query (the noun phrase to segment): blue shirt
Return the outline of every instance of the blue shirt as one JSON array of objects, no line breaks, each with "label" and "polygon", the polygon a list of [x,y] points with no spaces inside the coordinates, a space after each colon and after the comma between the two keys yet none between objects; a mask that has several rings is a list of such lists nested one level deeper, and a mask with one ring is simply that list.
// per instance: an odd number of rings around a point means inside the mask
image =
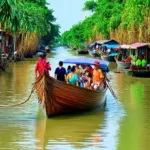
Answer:
[{"label": "blue shirt", "polygon": [[78,76],[75,72],[74,75],[70,78],[68,74],[69,79],[69,83],[72,85],[76,85],[76,83],[78,80]]},{"label": "blue shirt", "polygon": [[58,68],[60,67],[56,68],[55,73],[57,76],[57,80],[62,81],[63,81],[64,83],[65,79],[64,75],[66,75],[66,69],[64,67],[60,68]]}]

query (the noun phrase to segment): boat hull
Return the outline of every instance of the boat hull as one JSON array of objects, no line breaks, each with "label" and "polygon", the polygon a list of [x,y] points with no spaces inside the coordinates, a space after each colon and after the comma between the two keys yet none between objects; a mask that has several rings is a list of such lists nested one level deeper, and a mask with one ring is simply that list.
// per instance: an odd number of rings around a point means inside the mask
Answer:
[{"label": "boat hull", "polygon": [[131,62],[124,62],[118,61],[116,58],[116,62],[119,68],[125,69],[129,69],[131,65]]},{"label": "boat hull", "polygon": [[115,61],[114,56],[101,55],[101,59],[106,61],[110,61],[114,62]]},{"label": "boat hull", "polygon": [[132,76],[141,77],[150,77],[150,70],[134,70],[130,72],[132,75]]},{"label": "boat hull", "polygon": [[54,79],[55,78],[50,77],[46,75],[44,75],[39,79],[37,79],[35,87],[36,88],[39,101],[39,102],[44,113],[48,118],[53,116],[58,115],[74,113],[78,113],[82,111],[95,109],[101,106],[105,103],[105,95],[107,88],[107,87],[101,92],[99,92],[83,88],[78,87],[63,83]]},{"label": "boat hull", "polygon": [[77,51],[77,54],[89,54],[89,52],[87,51]]}]

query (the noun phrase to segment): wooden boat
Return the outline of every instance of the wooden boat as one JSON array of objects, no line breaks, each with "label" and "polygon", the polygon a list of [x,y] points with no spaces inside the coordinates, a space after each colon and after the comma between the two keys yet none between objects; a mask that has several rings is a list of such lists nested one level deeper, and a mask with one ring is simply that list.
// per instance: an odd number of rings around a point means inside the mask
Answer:
[{"label": "wooden boat", "polygon": [[129,69],[131,64],[131,62],[125,62],[119,61],[115,58],[117,64],[120,68],[125,69]]},{"label": "wooden boat", "polygon": [[131,76],[142,77],[150,77],[150,68],[148,67],[140,67],[132,66],[131,71],[130,69],[129,74],[133,75]]},{"label": "wooden boat", "polygon": [[42,77],[38,78],[36,81],[35,88],[37,91],[38,98],[42,109],[43,109],[44,113],[47,117],[51,117],[51,116],[64,114],[80,112],[86,110],[90,110],[99,107],[104,104],[105,100],[105,94],[107,89],[106,85],[103,91],[99,92],[88,89],[83,88],[75,86],[70,85],[56,80],[53,78],[49,76],[44,73]]},{"label": "wooden boat", "polygon": [[150,70],[135,70],[131,71],[132,76],[141,77],[150,77]]},{"label": "wooden boat", "polygon": [[115,61],[114,57],[116,56],[112,54],[113,55],[109,54],[111,55],[106,54],[106,56],[104,53],[102,56],[101,54],[101,59],[106,61],[110,61],[114,62]]},{"label": "wooden boat", "polygon": [[82,50],[80,51],[76,51],[78,55],[79,54],[89,54],[89,51],[87,50]]}]

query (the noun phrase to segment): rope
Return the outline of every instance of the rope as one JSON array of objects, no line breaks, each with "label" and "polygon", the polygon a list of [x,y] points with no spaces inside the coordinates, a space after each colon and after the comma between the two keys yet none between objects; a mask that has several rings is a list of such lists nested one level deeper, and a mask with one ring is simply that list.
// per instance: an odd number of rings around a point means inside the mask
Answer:
[{"label": "rope", "polygon": [[[37,82],[33,83],[33,86],[30,94],[26,100],[22,102],[17,104],[7,105],[0,105],[0,107],[14,107],[25,104],[25,103],[29,101],[31,97],[35,90],[34,84],[35,86],[36,83]],[[36,90],[38,91],[42,84],[42,81],[38,89]]]},{"label": "rope", "polygon": [[[43,76],[42,76],[39,78],[32,84],[33,86],[31,90],[31,92],[27,99],[24,101],[17,104],[7,105],[0,105],[0,107],[16,107],[20,105],[22,105],[29,101],[31,97],[35,90],[35,87],[36,83],[37,83],[41,80]],[[42,81],[39,87],[36,91],[38,91],[42,85],[43,82]]]},{"label": "rope", "polygon": [[29,96],[26,100],[20,103],[11,105],[0,105],[0,107],[14,107],[25,104],[25,103],[29,101],[32,95],[35,90],[35,88],[33,87]]}]

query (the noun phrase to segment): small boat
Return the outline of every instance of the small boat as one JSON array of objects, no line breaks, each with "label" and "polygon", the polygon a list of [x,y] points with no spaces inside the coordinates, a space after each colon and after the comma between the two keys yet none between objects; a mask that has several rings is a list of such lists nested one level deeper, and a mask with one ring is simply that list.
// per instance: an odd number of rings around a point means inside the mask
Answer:
[{"label": "small boat", "polygon": [[[107,90],[107,86],[104,84],[106,86],[104,86],[102,91],[96,91],[75,86],[58,81],[44,73],[43,76],[40,77],[36,79],[35,87],[38,96],[39,102],[44,113],[48,118],[57,115],[67,114],[74,113],[78,113],[87,110],[91,110],[99,107],[104,105],[105,103],[105,95]],[[77,63],[82,64],[82,62],[87,63],[81,58],[79,59],[70,59],[74,61],[71,61],[67,60],[63,62],[66,63],[70,62],[71,65],[74,62],[75,65]],[[108,66],[108,62],[101,61],[102,66]],[[77,60],[83,60],[81,61],[75,61]],[[90,64],[88,60],[87,59],[88,64]],[[103,62],[106,64],[102,64]]]},{"label": "small boat", "polygon": [[150,70],[135,70],[131,71],[132,76],[141,77],[150,77]]},{"label": "small boat", "polygon": [[87,50],[79,50],[75,52],[77,52],[77,54],[89,54],[89,51]]},{"label": "small boat", "polygon": [[147,68],[145,67],[137,68],[139,67],[132,66],[132,68],[129,72],[132,76],[141,77],[150,77],[150,69],[148,66]]},{"label": "small boat", "polygon": [[131,62],[127,62],[119,61],[115,58],[117,64],[120,68],[125,69],[129,69],[131,65]]},{"label": "small boat", "polygon": [[114,57],[117,56],[117,53],[113,53],[108,55],[107,53],[106,55],[104,54],[101,55],[101,59],[106,61],[110,61],[114,62],[115,61]]}]

